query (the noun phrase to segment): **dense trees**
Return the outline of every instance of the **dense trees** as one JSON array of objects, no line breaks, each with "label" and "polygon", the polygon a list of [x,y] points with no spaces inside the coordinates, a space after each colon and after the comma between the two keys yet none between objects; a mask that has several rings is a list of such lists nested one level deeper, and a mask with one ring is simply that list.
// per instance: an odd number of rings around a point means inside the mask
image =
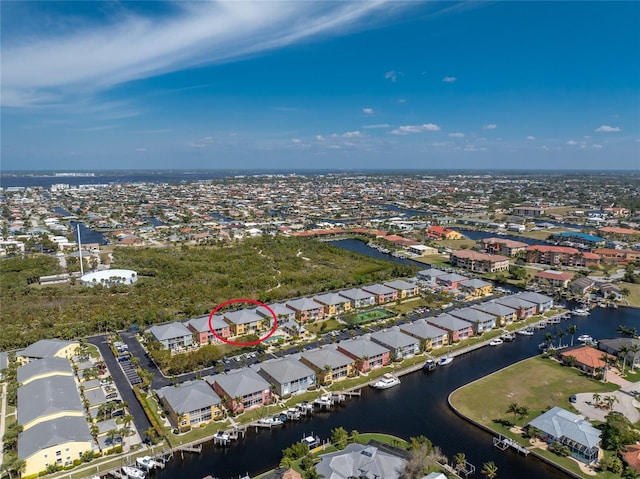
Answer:
[{"label": "dense trees", "polygon": [[3,328],[0,338],[0,350],[23,347],[44,337],[73,338],[122,329],[136,323],[141,326],[207,314],[218,304],[229,299],[243,297],[269,302],[386,280],[413,274],[418,268],[396,264],[359,255],[316,240],[278,237],[261,237],[222,247],[121,248],[115,249],[112,267],[138,271],[139,281],[130,287],[120,286],[105,288],[99,285],[93,288],[67,284],[44,286],[34,285],[40,276],[62,273],[56,257],[41,255],[0,260],[0,294],[3,300],[0,316]]}]

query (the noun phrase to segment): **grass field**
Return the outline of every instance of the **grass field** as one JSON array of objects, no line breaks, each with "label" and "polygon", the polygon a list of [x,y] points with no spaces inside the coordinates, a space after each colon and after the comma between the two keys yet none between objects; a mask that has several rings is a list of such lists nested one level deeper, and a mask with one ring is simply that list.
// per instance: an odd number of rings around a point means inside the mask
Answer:
[{"label": "grass field", "polygon": [[315,334],[317,334],[321,331],[325,332],[329,332],[334,330],[343,328],[344,324],[339,322],[337,319],[330,319],[328,320],[314,323],[305,325],[306,329]]},{"label": "grass field", "polygon": [[[516,364],[461,388],[451,396],[451,403],[463,414],[470,417],[488,427],[499,428],[493,421],[501,419],[514,420],[505,412],[508,404],[515,402],[522,406],[526,406],[530,409],[529,421],[551,407],[558,406],[568,409],[572,409],[569,397],[575,393],[590,392],[604,393],[617,389],[616,385],[609,383],[603,383],[589,378],[576,369],[563,366],[553,360],[541,357],[536,357]],[[486,401],[489,396],[492,401]]]},{"label": "grass field", "polygon": [[359,313],[356,316],[356,320],[357,324],[365,324],[373,321],[382,320],[393,316],[393,314],[383,309],[375,309]]},{"label": "grass field", "polygon": [[640,284],[635,284],[622,282],[617,285],[622,289],[626,288],[630,290],[630,295],[626,299],[630,306],[640,307]]}]

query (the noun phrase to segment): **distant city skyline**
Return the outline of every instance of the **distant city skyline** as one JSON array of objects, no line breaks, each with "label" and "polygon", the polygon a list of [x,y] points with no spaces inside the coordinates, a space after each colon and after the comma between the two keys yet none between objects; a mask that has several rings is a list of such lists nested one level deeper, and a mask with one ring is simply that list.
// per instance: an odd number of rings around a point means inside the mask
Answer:
[{"label": "distant city skyline", "polygon": [[593,170],[640,169],[640,2],[251,2],[5,2],[0,3],[2,36],[1,139],[2,170],[229,169],[425,170],[434,169]]}]

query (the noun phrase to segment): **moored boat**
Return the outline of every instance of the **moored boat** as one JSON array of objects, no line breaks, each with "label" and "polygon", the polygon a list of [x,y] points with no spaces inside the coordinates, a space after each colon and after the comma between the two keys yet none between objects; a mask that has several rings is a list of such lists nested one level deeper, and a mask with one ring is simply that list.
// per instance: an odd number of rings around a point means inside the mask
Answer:
[{"label": "moored boat", "polygon": [[443,356],[445,357],[441,357],[438,361],[438,365],[442,366],[450,364],[453,360],[453,357],[449,356]]},{"label": "moored boat", "polygon": [[396,376],[392,374],[386,373],[377,381],[371,385],[373,387],[377,389],[387,389],[396,386],[400,384],[400,379]]},{"label": "moored boat", "polygon": [[526,336],[530,336],[534,335],[534,330],[530,327],[525,329],[517,331],[517,335],[518,334]]},{"label": "moored boat", "polygon": [[427,371],[433,371],[435,368],[436,370],[437,365],[436,361],[432,359],[428,359],[422,368]]},{"label": "moored boat", "polygon": [[152,457],[148,456],[144,456],[136,459],[136,465],[140,468],[144,470],[148,470],[152,469],[156,467],[156,463]]},{"label": "moored boat", "polygon": [[146,475],[146,473],[142,470],[132,466],[124,466],[123,468],[122,466],[122,471],[126,476],[127,478],[132,479],[144,479]]},{"label": "moored boat", "polygon": [[499,338],[496,338],[489,342],[490,347],[491,346],[497,346],[503,344],[503,340]]}]

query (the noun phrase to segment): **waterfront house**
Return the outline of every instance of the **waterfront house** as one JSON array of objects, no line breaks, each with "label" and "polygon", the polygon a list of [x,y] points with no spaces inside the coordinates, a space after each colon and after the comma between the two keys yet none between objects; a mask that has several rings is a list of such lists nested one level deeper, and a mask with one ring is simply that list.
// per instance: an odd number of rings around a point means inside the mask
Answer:
[{"label": "waterfront house", "polygon": [[195,335],[196,340],[200,345],[204,345],[214,343],[220,343],[220,340],[212,333],[212,328],[218,336],[225,339],[231,337],[231,329],[229,324],[225,321],[221,315],[213,315],[209,324],[209,315],[188,320],[184,323]]},{"label": "waterfront house", "polygon": [[458,289],[459,284],[464,281],[467,281],[469,278],[456,273],[450,273],[435,277],[436,284],[437,284],[451,290]]},{"label": "waterfront house", "polygon": [[517,294],[514,296],[516,297],[535,304],[537,313],[539,314],[543,313],[552,309],[554,305],[554,301],[551,297],[538,293],[529,291],[525,291]]},{"label": "waterfront house", "polygon": [[473,308],[463,308],[465,309],[453,310],[448,313],[453,316],[464,320],[471,324],[475,335],[480,335],[484,332],[493,329],[496,325],[496,317],[492,315]]},{"label": "waterfront house", "polygon": [[257,312],[257,308],[253,308],[249,309],[243,309],[235,311],[226,312],[222,315],[225,322],[230,325],[231,335],[234,336],[253,334],[268,329],[269,319]]},{"label": "waterfront house", "polygon": [[364,291],[375,295],[377,305],[378,304],[384,304],[398,299],[398,290],[386,286],[381,284],[372,284],[374,285],[363,286],[362,288]]},{"label": "waterfront house", "polygon": [[349,290],[339,291],[338,294],[350,300],[352,308],[358,309],[363,308],[370,307],[375,305],[375,295],[371,293],[365,291],[359,288],[354,288]]},{"label": "waterfront house", "polygon": [[457,231],[446,228],[439,225],[433,225],[428,228],[426,233],[429,238],[437,240],[455,240],[462,239],[462,234]]},{"label": "waterfront house", "polygon": [[594,376],[598,375],[598,370],[604,369],[607,365],[604,359],[605,358],[611,362],[617,360],[616,356],[604,352],[589,346],[577,346],[569,349],[562,350],[560,353],[560,358],[563,364],[573,365],[588,374]]},{"label": "waterfront house", "polygon": [[69,376],[49,376],[31,381],[17,389],[17,422],[22,426],[24,431],[40,423],[63,416],[84,418],[85,412],[75,379]]},{"label": "waterfront house", "polygon": [[88,424],[84,417],[76,416],[63,416],[43,422],[21,432],[18,437],[18,445],[17,449],[18,459],[25,461],[25,464],[22,477],[37,477],[39,473],[53,466],[61,467],[72,466],[73,462],[80,459],[83,453],[91,451],[98,452],[89,430]]},{"label": "waterfront house", "polygon": [[556,406],[529,422],[527,427],[534,427],[539,431],[538,437],[549,444],[558,443],[569,448],[572,457],[586,464],[590,464],[598,460],[601,431],[592,426],[590,422],[583,417]]},{"label": "waterfront house", "polygon": [[492,315],[497,318],[497,325],[501,327],[513,323],[517,318],[517,313],[516,309],[492,301],[471,306],[472,308]]},{"label": "waterfront house", "polygon": [[55,339],[44,339],[33,343],[23,350],[16,351],[16,360],[21,364],[25,364],[36,359],[50,358],[54,357],[71,359],[76,353],[79,343],[75,341],[70,341]]},{"label": "waterfront house", "polygon": [[581,277],[572,281],[569,285],[569,289],[572,293],[580,296],[584,296],[588,295],[591,290],[595,287],[595,282],[591,279],[587,277]]},{"label": "waterfront house", "polygon": [[206,381],[222,399],[223,403],[230,412],[239,413],[257,407],[269,404],[271,401],[271,386],[267,381],[251,368],[241,368],[243,369],[232,370],[225,374],[218,374],[206,377]]},{"label": "waterfront house", "polygon": [[609,282],[596,282],[596,288],[600,296],[601,297],[608,300],[619,301],[623,299],[623,296],[621,290],[618,286],[613,284]]},{"label": "waterfront house", "polygon": [[508,296],[501,298],[495,300],[496,303],[512,308],[516,311],[516,317],[519,319],[525,319],[530,317],[537,313],[537,305],[520,297],[514,296]]},{"label": "waterfront house", "polygon": [[467,299],[473,299],[491,295],[493,290],[493,285],[486,281],[477,278],[473,278],[465,281],[460,282],[458,285],[458,289],[468,295]]},{"label": "waterfront house", "polygon": [[296,318],[299,321],[303,323],[312,321],[321,320],[324,318],[324,305],[321,304],[309,298],[301,298],[295,300],[287,301],[286,306],[295,312]]},{"label": "waterfront house", "polygon": [[74,377],[74,373],[70,361],[64,358],[49,357],[32,361],[22,366],[19,366],[17,370],[17,383],[23,386],[33,381],[47,377],[58,376]]},{"label": "waterfront house", "polygon": [[322,304],[324,308],[324,316],[333,316],[340,315],[351,310],[351,301],[343,296],[336,293],[328,293],[315,296],[313,300],[318,303]]},{"label": "waterfront house", "polygon": [[400,326],[401,331],[417,339],[421,342],[421,349],[427,351],[445,346],[449,344],[449,339],[448,331],[427,323],[425,319],[420,319],[412,323],[405,324]]},{"label": "waterfront house", "polygon": [[339,351],[356,360],[356,367],[360,372],[365,373],[377,368],[387,365],[390,361],[390,351],[386,348],[366,338],[357,338],[341,341],[338,345],[338,351]]},{"label": "waterfront house", "polygon": [[395,280],[393,281],[385,282],[384,286],[394,289],[398,291],[398,299],[403,299],[408,298],[419,295],[419,290],[418,286],[414,283],[403,280]]},{"label": "waterfront house", "polygon": [[153,339],[159,342],[163,348],[175,351],[183,349],[191,346],[193,342],[193,335],[192,331],[180,322],[174,322],[166,324],[153,326],[146,331],[152,335]]},{"label": "waterfront house", "polygon": [[473,336],[474,334],[472,326],[469,322],[463,320],[446,313],[442,313],[436,317],[429,317],[425,320],[430,324],[439,328],[447,331],[449,336],[449,343],[455,343]]},{"label": "waterfront house", "polygon": [[427,282],[432,285],[436,285],[436,278],[447,274],[443,271],[435,268],[430,268],[428,269],[422,270],[417,273],[418,278]]},{"label": "waterfront house", "polygon": [[209,421],[222,418],[221,402],[220,398],[212,389],[206,381],[197,380],[193,381],[187,381],[175,386],[166,386],[155,391],[161,403],[167,412],[173,426],[182,429],[209,422]]},{"label": "waterfront house", "polygon": [[451,252],[450,257],[450,261],[453,266],[475,272],[486,273],[491,273],[495,272],[508,271],[509,267],[509,258],[505,256],[477,252],[470,250],[461,250]]},{"label": "waterfront house", "polygon": [[272,386],[276,394],[281,397],[305,392],[311,387],[316,386],[316,378],[315,371],[298,360],[291,357],[284,358],[267,361],[260,364],[260,370],[257,372],[268,381]]},{"label": "waterfront house", "polygon": [[565,289],[568,287],[569,283],[574,277],[574,273],[554,270],[536,271],[535,277],[536,281],[542,285],[550,286],[554,288],[558,288]]},{"label": "waterfront house", "polygon": [[413,337],[402,332],[398,328],[394,328],[386,331],[382,331],[371,334],[371,341],[375,342],[389,350],[393,359],[400,360],[410,358],[420,353],[420,341],[414,337]]},{"label": "waterfront house", "polygon": [[324,386],[347,378],[353,376],[356,366],[356,362],[352,357],[348,356],[334,348],[329,346],[326,346],[322,348],[303,352],[300,360],[314,370],[318,379]]},{"label": "waterfront house", "polygon": [[[273,303],[266,305],[271,309],[275,315],[279,324],[295,320],[296,315],[295,311],[287,307],[285,303]],[[272,321],[273,316],[269,310],[263,306],[259,306],[256,310],[258,314],[264,317],[270,321]]]},{"label": "waterfront house", "polygon": [[563,232],[557,233],[553,235],[553,240],[561,243],[566,242],[574,244],[583,245],[589,248],[596,248],[604,245],[605,239],[597,236],[584,233],[580,232],[570,231]]},{"label": "waterfront house", "polygon": [[322,455],[320,461],[315,467],[319,477],[335,479],[376,479],[399,479],[407,461],[404,457],[392,454],[392,449],[380,450],[374,446],[354,443],[348,445],[342,450]]}]

